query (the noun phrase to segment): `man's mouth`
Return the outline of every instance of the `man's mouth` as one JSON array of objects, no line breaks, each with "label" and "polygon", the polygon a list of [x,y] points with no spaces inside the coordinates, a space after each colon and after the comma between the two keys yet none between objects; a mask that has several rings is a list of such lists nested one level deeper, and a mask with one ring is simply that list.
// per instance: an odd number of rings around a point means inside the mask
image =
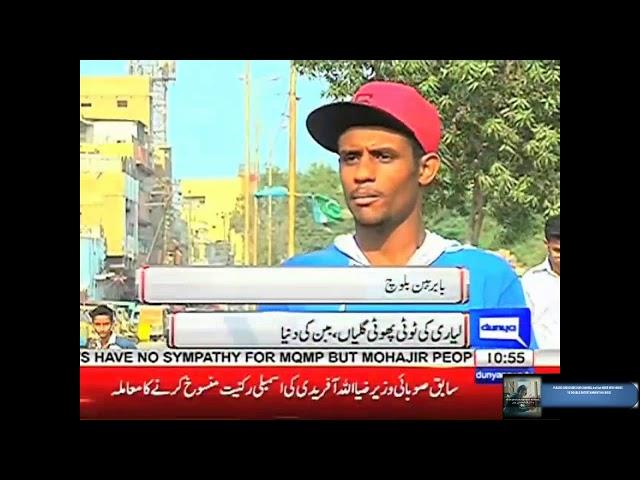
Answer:
[{"label": "man's mouth", "polygon": [[354,204],[361,207],[368,206],[379,200],[381,197],[380,195],[374,192],[356,192],[352,194],[352,200]]},{"label": "man's mouth", "polygon": [[358,206],[362,207],[371,205],[379,199],[379,197],[375,196],[370,196],[366,197],[359,197],[354,199],[354,203]]}]

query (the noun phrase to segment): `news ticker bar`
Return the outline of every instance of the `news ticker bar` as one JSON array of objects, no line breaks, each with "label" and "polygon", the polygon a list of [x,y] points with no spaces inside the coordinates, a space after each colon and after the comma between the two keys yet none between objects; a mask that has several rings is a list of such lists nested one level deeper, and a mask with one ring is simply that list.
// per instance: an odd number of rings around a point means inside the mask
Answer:
[{"label": "news ticker bar", "polygon": [[400,366],[387,367],[311,366],[276,367],[263,365],[258,367],[209,367],[147,365],[118,368],[101,366],[80,368],[80,418],[95,419],[272,419],[276,418],[319,419],[500,419],[502,415],[501,385],[479,385],[473,368],[407,368]]},{"label": "news ticker bar", "polygon": [[469,346],[469,315],[464,313],[382,313],[376,314],[344,312],[340,313],[246,312],[221,312],[193,313],[175,313],[170,320],[169,346],[177,348],[240,347],[302,347],[329,348],[355,346],[388,347],[424,347],[463,348]]},{"label": "news ticker bar", "polygon": [[[515,370],[527,370],[531,374],[558,374],[560,367],[484,368],[411,368],[395,365],[382,368],[376,364],[363,367],[344,365],[319,366],[309,365],[281,366],[265,365],[240,367],[232,365],[215,366],[167,365],[158,364],[115,367],[108,365],[80,367],[80,417],[90,419],[292,419],[501,419],[503,415],[503,397],[502,374],[524,374]],[[484,373],[499,373],[494,381],[479,380],[479,375]]]},{"label": "news ticker bar", "polygon": [[278,347],[323,348],[349,347],[396,348],[463,348],[467,347],[507,349],[514,348],[528,348],[531,343],[531,314],[528,308],[514,309],[485,309],[466,312],[336,312],[182,312],[172,315],[170,322],[168,345],[175,348],[235,348],[239,347],[274,348]]},{"label": "news ticker bar", "polygon": [[307,349],[303,350],[289,349],[227,349],[219,350],[80,350],[80,367],[115,366],[258,366],[282,367],[303,366],[386,367],[392,366],[449,368],[456,367],[554,367],[560,365],[560,350],[489,349],[485,350],[461,349],[386,349],[382,350],[362,349]]},{"label": "news ticker bar", "polygon": [[397,267],[345,268],[321,267],[317,268],[301,267],[282,268],[197,266],[191,267],[176,267],[150,266],[137,270],[138,298],[145,303],[194,304],[222,303],[237,304],[340,304],[375,303],[458,304],[468,301],[469,274],[465,269],[451,268]]}]

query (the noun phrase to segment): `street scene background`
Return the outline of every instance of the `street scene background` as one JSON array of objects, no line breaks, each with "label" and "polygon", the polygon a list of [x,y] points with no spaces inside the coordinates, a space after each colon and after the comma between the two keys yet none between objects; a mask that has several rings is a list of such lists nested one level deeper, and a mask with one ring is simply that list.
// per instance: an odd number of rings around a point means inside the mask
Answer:
[{"label": "street scene background", "polygon": [[[425,227],[443,236],[485,248],[505,257],[519,274],[544,260],[543,228],[545,218],[560,211],[560,64],[556,61],[129,61],[80,61],[80,269],[81,337],[92,337],[87,311],[103,302],[117,309],[119,333],[135,340],[141,349],[163,344],[165,320],[173,306],[147,307],[136,303],[135,270],[142,265],[278,265],[292,255],[327,247],[337,235],[353,231],[353,223],[342,196],[336,156],[316,145],[305,129],[306,114],[326,102],[349,99],[359,86],[372,79],[398,81],[414,86],[438,107],[443,122],[442,169],[436,184],[427,188],[423,205]],[[289,196],[296,197],[295,218],[289,219]],[[180,308],[217,309],[221,306],[193,306]]]}]

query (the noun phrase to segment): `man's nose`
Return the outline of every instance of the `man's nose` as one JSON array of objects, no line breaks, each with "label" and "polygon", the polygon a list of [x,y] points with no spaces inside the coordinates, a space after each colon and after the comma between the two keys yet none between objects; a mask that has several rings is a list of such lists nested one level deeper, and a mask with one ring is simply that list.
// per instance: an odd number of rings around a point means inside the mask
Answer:
[{"label": "man's nose", "polygon": [[376,170],[375,159],[369,154],[366,151],[362,156],[361,160],[358,163],[354,175],[354,180],[358,183],[370,182],[375,181],[376,177]]}]

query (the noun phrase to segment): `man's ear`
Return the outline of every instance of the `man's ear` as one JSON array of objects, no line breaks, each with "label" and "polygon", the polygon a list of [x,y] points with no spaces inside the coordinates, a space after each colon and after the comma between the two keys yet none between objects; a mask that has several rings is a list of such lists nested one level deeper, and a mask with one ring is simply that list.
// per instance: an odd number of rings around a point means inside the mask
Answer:
[{"label": "man's ear", "polygon": [[419,161],[419,182],[420,186],[426,186],[432,183],[436,176],[439,170],[441,163],[441,161],[438,155],[434,153],[430,153],[421,157]]}]

